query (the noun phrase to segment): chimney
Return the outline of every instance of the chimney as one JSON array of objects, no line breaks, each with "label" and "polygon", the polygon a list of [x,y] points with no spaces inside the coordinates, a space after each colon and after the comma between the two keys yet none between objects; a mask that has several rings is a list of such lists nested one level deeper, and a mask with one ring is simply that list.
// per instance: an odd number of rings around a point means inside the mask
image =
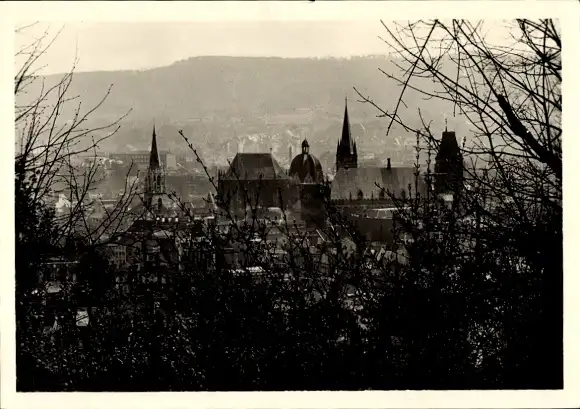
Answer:
[{"label": "chimney", "polygon": [[391,170],[391,158],[387,158],[387,170]]},{"label": "chimney", "polygon": [[292,161],[292,147],[290,144],[289,149],[289,165]]}]

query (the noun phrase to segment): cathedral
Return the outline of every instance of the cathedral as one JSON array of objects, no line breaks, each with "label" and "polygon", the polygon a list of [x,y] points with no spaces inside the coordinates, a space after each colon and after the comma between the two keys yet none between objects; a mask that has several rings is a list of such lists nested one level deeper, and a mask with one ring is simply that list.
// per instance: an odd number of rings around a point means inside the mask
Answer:
[{"label": "cathedral", "polygon": [[257,206],[263,208],[278,207],[292,213],[307,224],[318,224],[323,222],[324,214],[324,200],[327,195],[327,188],[320,160],[310,153],[308,140],[303,140],[302,145],[302,151],[292,159],[288,171],[284,170],[278,163],[271,153],[237,153],[226,172],[221,172],[218,176],[218,194],[220,205],[236,213],[242,212],[249,207]]},{"label": "cathedral", "polygon": [[[337,144],[336,155],[336,173],[331,183],[325,179],[320,161],[311,153],[309,142],[304,138],[301,147],[301,152],[293,158],[290,155],[290,165],[287,172],[281,167],[271,153],[238,153],[233,160],[228,171],[220,173],[218,180],[220,199],[230,208],[242,210],[249,206],[270,207],[279,207],[301,215],[302,220],[323,223],[328,198],[332,206],[345,214],[356,214],[365,219],[367,214],[381,214],[393,210],[395,198],[415,197],[419,195],[425,197],[429,187],[424,175],[417,175],[415,165],[393,166],[389,157],[385,167],[361,166],[358,162],[357,144],[352,134],[348,108],[348,102],[345,98],[344,115],[341,134]],[[461,185],[462,163],[460,151],[454,133],[446,130],[443,134],[436,160],[433,191],[437,194],[447,197],[451,194],[456,194]],[[375,228],[381,223],[374,223]],[[383,231],[389,230],[384,226]]]},{"label": "cathedral", "polygon": [[[360,207],[386,206],[392,203],[392,197],[414,197],[419,194],[424,196],[428,188],[428,184],[423,175],[417,175],[415,166],[391,166],[391,158],[387,158],[387,167],[362,167],[358,165],[357,146],[351,133],[348,109],[345,102],[345,107],[342,133],[337,145],[336,158],[336,173],[331,186],[331,201],[338,205],[346,205]],[[457,196],[460,192],[463,185],[463,159],[456,137],[455,132],[444,129],[435,160],[434,179],[431,188],[436,195],[450,195]]]},{"label": "cathedral", "polygon": [[[348,110],[347,102],[345,99],[345,106],[342,133],[337,145],[336,158],[336,173],[331,186],[331,202],[340,207],[356,207],[358,212],[368,208],[389,206],[392,202],[389,196],[416,195],[415,187],[415,168],[411,166],[397,167],[391,166],[390,158],[387,158],[387,167],[359,167],[358,161],[357,146],[352,135]],[[422,178],[417,186],[419,192],[425,188]],[[411,185],[411,192],[407,191]]]},{"label": "cathedral", "polygon": [[454,131],[444,130],[435,160],[434,183],[427,181],[425,175],[417,174],[415,166],[393,166],[389,157],[385,167],[367,167],[358,165],[357,147],[351,132],[347,106],[345,100],[345,107],[342,133],[337,145],[336,158],[336,172],[330,188],[330,203],[347,218],[353,218],[357,229],[371,241],[389,241],[393,221],[392,216],[396,199],[411,198],[419,196],[426,197],[430,188],[437,197],[447,202],[452,201],[460,194],[463,183],[463,161]]}]

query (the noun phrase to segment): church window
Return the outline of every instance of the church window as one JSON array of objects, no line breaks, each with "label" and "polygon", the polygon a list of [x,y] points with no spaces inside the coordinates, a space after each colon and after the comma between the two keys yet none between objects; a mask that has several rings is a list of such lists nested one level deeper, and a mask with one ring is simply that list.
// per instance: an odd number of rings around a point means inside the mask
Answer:
[{"label": "church window", "polygon": [[357,193],[357,198],[360,200],[362,200],[364,196],[364,195],[361,189],[359,189]]}]

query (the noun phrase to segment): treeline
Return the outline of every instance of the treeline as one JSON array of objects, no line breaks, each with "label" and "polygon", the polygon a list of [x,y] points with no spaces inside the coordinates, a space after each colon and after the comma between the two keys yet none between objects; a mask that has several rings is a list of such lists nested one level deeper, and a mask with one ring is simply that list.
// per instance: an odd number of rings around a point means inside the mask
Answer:
[{"label": "treeline", "polygon": [[[172,231],[182,239],[183,255],[180,268],[171,262],[150,261],[143,253],[129,270],[118,271],[97,246],[73,247],[80,262],[75,282],[64,282],[58,330],[47,333],[45,326],[34,325],[33,288],[18,291],[19,313],[18,389],[25,390],[142,391],[181,390],[298,390],[553,388],[560,386],[557,356],[542,348],[555,335],[542,331],[547,297],[541,284],[544,268],[516,243],[501,239],[502,230],[486,218],[471,214],[467,207],[448,208],[430,196],[398,200],[394,244],[378,256],[339,213],[329,209],[329,224],[318,228],[319,241],[293,228],[292,223],[277,225],[249,216],[241,220],[230,219],[227,227],[212,225]],[[17,281],[44,270],[43,258],[64,252],[52,248],[17,269]],[[19,221],[21,226],[38,226],[32,230],[48,244],[50,228],[32,219]],[[91,305],[89,327],[78,328],[75,318],[78,307]],[[283,256],[270,238],[274,232],[285,242]],[[22,249],[30,239],[27,233],[16,244]],[[548,231],[558,226],[549,224]]]}]

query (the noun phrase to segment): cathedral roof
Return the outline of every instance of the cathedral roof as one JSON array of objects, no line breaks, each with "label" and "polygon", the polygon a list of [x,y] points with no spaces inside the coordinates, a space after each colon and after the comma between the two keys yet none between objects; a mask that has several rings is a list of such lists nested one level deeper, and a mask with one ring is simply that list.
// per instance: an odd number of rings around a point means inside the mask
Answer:
[{"label": "cathedral roof", "polygon": [[[351,168],[347,169],[341,168],[336,174],[332,182],[331,189],[331,200],[340,200],[357,199],[361,192],[364,199],[368,199],[373,198],[378,200],[381,196],[381,187],[399,197],[403,189],[407,195],[410,184],[414,195],[415,193],[415,168],[411,167],[366,167],[364,168]],[[419,184],[419,188],[424,190],[424,181],[420,177]]]},{"label": "cathedral roof", "polygon": [[319,160],[308,152],[309,145],[306,139],[302,142],[302,152],[292,160],[289,171],[289,176],[298,178],[301,183],[323,183],[323,174],[322,167]]},{"label": "cathedral roof", "polygon": [[231,180],[250,180],[287,178],[286,174],[282,168],[270,153],[238,153],[234,158],[227,172],[222,177],[222,179]]},{"label": "cathedral roof", "polygon": [[323,180],[323,174],[322,167],[319,160],[311,154],[299,154],[292,160],[289,173],[290,177],[297,177],[301,183],[321,183]]}]

